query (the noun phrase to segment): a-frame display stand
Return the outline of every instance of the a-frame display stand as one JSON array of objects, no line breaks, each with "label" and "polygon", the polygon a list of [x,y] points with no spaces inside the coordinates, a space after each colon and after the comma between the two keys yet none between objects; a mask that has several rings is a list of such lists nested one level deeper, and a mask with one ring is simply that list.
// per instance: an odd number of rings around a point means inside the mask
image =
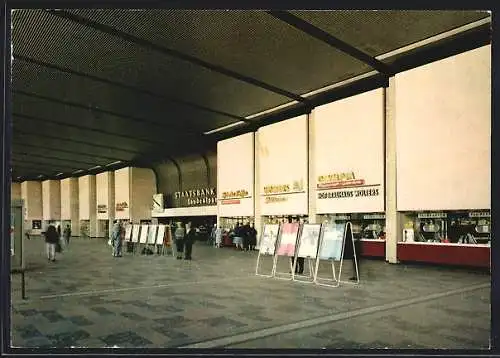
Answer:
[{"label": "a-frame display stand", "polygon": [[[282,223],[280,229],[278,243],[274,261],[273,276],[278,279],[285,280],[292,280],[294,273],[294,263],[292,263],[292,258],[294,258],[296,253],[297,244],[298,236],[300,229],[299,223]],[[278,267],[278,263],[279,257],[287,257],[289,260],[289,272],[277,272]]]},{"label": "a-frame display stand", "polygon": [[132,233],[131,240],[133,247],[133,254],[135,255],[139,244],[140,226],[141,225],[134,224],[132,227]]},{"label": "a-frame display stand", "polygon": [[[321,229],[320,240],[313,282],[319,286],[334,287],[339,287],[339,281],[337,277],[335,266],[335,261],[339,261],[342,259],[342,255],[345,238],[345,225],[341,224],[332,224],[328,225],[322,225]],[[331,269],[332,277],[320,277],[318,273],[319,269],[319,265],[321,261],[328,261],[331,265]]]},{"label": "a-frame display stand", "polygon": [[[321,224],[303,224],[301,228],[296,251],[292,271],[292,280],[297,282],[306,283],[314,283],[315,266],[313,262],[317,261],[318,249],[321,228]],[[303,258],[307,263],[309,275],[296,274],[295,271],[298,264],[298,258]]]},{"label": "a-frame display stand", "polygon": [[[352,225],[350,221],[345,224],[344,238],[342,248],[342,253],[340,262],[339,273],[338,278],[339,282],[351,284],[359,284],[359,275],[357,255],[354,240],[352,229]],[[354,260],[354,264],[353,266],[355,273],[356,281],[344,281],[340,278],[342,278],[342,270],[344,259],[346,252],[350,255],[352,254],[352,260]]]},{"label": "a-frame display stand", "polygon": [[[279,225],[275,224],[266,224],[263,231],[261,235],[260,246],[258,255],[257,259],[256,268],[255,272],[257,276],[269,277],[273,277],[275,268],[274,263],[274,257],[276,249],[276,244],[279,232]],[[271,273],[267,274],[260,273],[261,256],[264,257],[272,257],[272,264]]]}]

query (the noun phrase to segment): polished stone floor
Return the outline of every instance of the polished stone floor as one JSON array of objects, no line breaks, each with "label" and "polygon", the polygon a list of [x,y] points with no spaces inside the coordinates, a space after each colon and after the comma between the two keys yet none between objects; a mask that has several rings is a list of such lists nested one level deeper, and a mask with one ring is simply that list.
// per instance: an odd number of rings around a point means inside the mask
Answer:
[{"label": "polished stone floor", "polygon": [[[360,285],[344,284],[337,288],[319,287],[310,284],[255,276],[256,252],[238,252],[232,249],[216,249],[197,242],[193,250],[193,261],[180,261],[170,256],[149,256],[126,254],[121,258],[114,258],[104,240],[94,239],[73,239],[69,248],[59,255],[55,263],[48,263],[44,255],[44,243],[39,237],[26,242],[26,300],[21,299],[20,274],[12,274],[12,347],[70,347],[239,348],[430,348],[489,349],[490,323],[490,274],[449,268],[389,264],[382,261],[362,260]],[[286,260],[279,260],[280,272],[287,272]],[[350,264],[345,262],[345,278],[350,276]],[[328,274],[326,264],[319,267],[324,276]],[[269,262],[264,259],[263,270],[269,268]]]}]

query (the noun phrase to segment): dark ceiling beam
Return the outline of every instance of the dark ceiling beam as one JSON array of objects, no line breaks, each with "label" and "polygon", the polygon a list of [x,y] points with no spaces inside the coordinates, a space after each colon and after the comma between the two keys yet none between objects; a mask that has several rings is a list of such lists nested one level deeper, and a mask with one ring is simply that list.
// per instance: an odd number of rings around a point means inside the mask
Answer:
[{"label": "dark ceiling beam", "polygon": [[95,163],[83,161],[72,159],[64,159],[57,157],[42,155],[37,153],[17,152],[17,151],[13,149],[12,151],[12,155],[15,156],[17,155],[32,158],[38,158],[50,160],[54,160],[63,162],[67,162],[83,164],[94,166],[94,165],[98,165],[100,163]]},{"label": "dark ceiling beam", "polygon": [[67,167],[68,169],[75,168],[77,169],[82,168],[88,168],[96,166],[98,164],[90,165],[86,164],[84,165],[73,162],[73,164],[67,163],[59,163],[45,159],[33,156],[25,157],[21,157],[14,155],[11,158],[12,162],[34,163],[50,167]]},{"label": "dark ceiling beam", "polygon": [[147,49],[161,53],[165,55],[186,61],[196,65],[241,81],[301,102],[305,102],[308,100],[301,96],[248,76],[232,71],[221,66],[215,65],[175,50],[163,47],[143,39],[104,24],[99,23],[91,20],[63,10],[45,10],[55,16],[77,23],[86,27],[91,28],[134,44]]},{"label": "dark ceiling beam", "polygon": [[126,162],[130,160],[116,157],[111,157],[99,155],[95,155],[87,153],[78,152],[65,149],[61,149],[60,147],[54,148],[28,143],[24,143],[17,141],[13,141],[13,147],[18,146],[31,148],[38,149],[42,149],[56,152],[65,153],[73,155],[75,155],[87,157],[92,156],[90,157],[96,158],[113,161],[117,161],[120,160]]},{"label": "dark ceiling beam", "polygon": [[225,112],[213,109],[197,104],[171,97],[162,95],[145,89],[139,88],[122,83],[112,81],[108,79],[92,75],[62,67],[35,59],[20,55],[14,54],[14,60],[27,62],[42,67],[49,68],[54,70],[102,83],[128,90],[134,92],[143,94],[160,99],[164,101],[173,103],[207,112],[213,113],[232,118],[243,121],[248,121],[245,118]]},{"label": "dark ceiling beam", "polygon": [[142,152],[125,149],[120,148],[112,146],[102,145],[84,141],[77,140],[72,138],[64,138],[44,133],[43,134],[21,130],[16,128],[13,130],[14,134],[20,134],[29,136],[33,136],[38,138],[42,137],[43,138],[47,138],[55,140],[64,141],[72,143],[76,143],[89,146],[94,147],[113,150],[126,152],[134,154],[138,154],[142,153]]},{"label": "dark ceiling beam", "polygon": [[147,123],[161,128],[170,130],[174,130],[179,133],[194,134],[200,134],[183,127],[181,127],[169,124],[163,124],[159,122],[150,120],[149,119],[139,118],[127,115],[104,109],[98,108],[94,106],[87,105],[83,105],[79,103],[67,101],[41,95],[20,90],[14,90],[13,93],[21,94],[26,96],[43,100],[67,106],[72,107],[83,109],[91,112],[92,113],[101,113],[137,122],[143,124]]},{"label": "dark ceiling beam", "polygon": [[51,165],[38,162],[35,161],[23,160],[12,159],[12,166],[14,167],[17,165],[27,165],[32,167],[36,167],[45,168],[45,170],[49,170],[54,169],[52,170],[67,171],[74,171],[79,169],[83,169],[75,165],[76,166],[58,165]]},{"label": "dark ceiling beam", "polygon": [[280,20],[313,37],[341,51],[358,60],[367,64],[379,72],[389,76],[393,75],[394,71],[389,66],[347,43],[337,38],[315,26],[304,20],[286,11],[268,11],[269,14],[275,18]]},{"label": "dark ceiling beam", "polygon": [[138,138],[136,137],[117,133],[109,131],[72,124],[47,119],[23,114],[19,113],[12,113],[13,116],[29,120],[42,122],[45,123],[51,123],[60,126],[81,130],[118,137],[124,138],[128,140],[133,140],[149,144],[150,145],[160,144],[164,144],[164,142],[155,141],[147,139]]},{"label": "dark ceiling beam", "polygon": [[12,164],[11,163],[13,171],[16,168],[21,168],[31,170],[39,174],[49,175],[53,175],[57,174],[58,170],[59,169],[53,169],[46,167],[39,166],[30,164]]}]

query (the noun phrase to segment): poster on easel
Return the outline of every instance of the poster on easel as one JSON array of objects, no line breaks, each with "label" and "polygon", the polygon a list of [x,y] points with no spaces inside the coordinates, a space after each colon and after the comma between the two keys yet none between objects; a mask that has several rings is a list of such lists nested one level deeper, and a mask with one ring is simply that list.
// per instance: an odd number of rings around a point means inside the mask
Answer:
[{"label": "poster on easel", "polygon": [[318,251],[318,246],[319,242],[321,225],[319,224],[303,224],[302,230],[300,235],[298,252],[297,257],[316,259]]},{"label": "poster on easel", "polygon": [[139,243],[144,244],[147,242],[148,234],[148,229],[149,225],[141,225],[140,236]]},{"label": "poster on easel", "polygon": [[260,245],[259,254],[266,255],[274,255],[279,231],[279,224],[265,224],[263,232],[261,238]]},{"label": "poster on easel", "polygon": [[279,241],[277,253],[278,256],[285,256],[292,257],[295,255],[295,251],[297,239],[298,232],[300,227],[299,223],[283,223],[280,229]]},{"label": "poster on easel", "polygon": [[132,227],[134,227],[130,224],[127,224],[125,228],[125,235],[124,240],[126,241],[130,241],[133,239],[131,238],[132,232]]},{"label": "poster on easel", "polygon": [[135,243],[139,242],[140,226],[141,225],[133,225],[132,234],[132,239],[131,241]]},{"label": "poster on easel", "polygon": [[156,243],[156,239],[157,229],[158,225],[149,225],[148,232],[147,240],[147,244],[151,244],[152,245]]},{"label": "poster on easel", "polygon": [[341,259],[344,238],[344,234],[345,224],[333,224],[324,225],[322,232],[321,242],[319,252],[319,258],[322,260],[329,260],[340,261]]},{"label": "poster on easel", "polygon": [[[345,224],[344,237],[342,251],[339,270],[338,281],[340,282],[354,284],[358,284],[360,280],[359,279],[358,254],[361,254],[356,251],[356,247],[353,234],[351,221]],[[344,259],[352,260],[353,268],[353,275],[349,281],[342,281],[342,275],[343,263]]]},{"label": "poster on easel", "polygon": [[260,264],[261,266],[261,256],[274,256],[276,249],[276,245],[278,237],[279,231],[279,224],[265,224],[261,237],[260,244],[259,252],[257,257],[256,268],[256,275],[266,277],[272,277],[274,273],[274,257],[272,261],[272,266],[269,274],[262,274]]}]

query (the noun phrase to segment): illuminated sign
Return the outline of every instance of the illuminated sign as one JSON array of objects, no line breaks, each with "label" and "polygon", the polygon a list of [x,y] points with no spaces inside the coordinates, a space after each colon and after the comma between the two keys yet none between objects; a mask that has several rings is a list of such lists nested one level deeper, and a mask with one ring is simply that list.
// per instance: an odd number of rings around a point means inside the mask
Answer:
[{"label": "illuminated sign", "polygon": [[175,199],[186,198],[195,198],[208,197],[215,196],[216,194],[216,189],[214,188],[205,188],[201,189],[191,190],[175,192],[175,196],[174,194]]},{"label": "illuminated sign", "polygon": [[217,204],[216,189],[214,188],[202,188],[200,189],[196,189],[181,191],[176,192],[167,197],[167,206],[178,207],[187,207],[198,206],[215,205]]},{"label": "illuminated sign", "polygon": [[447,213],[439,212],[430,212],[428,213],[418,213],[418,218],[426,218],[424,219],[433,218],[447,218]]}]

